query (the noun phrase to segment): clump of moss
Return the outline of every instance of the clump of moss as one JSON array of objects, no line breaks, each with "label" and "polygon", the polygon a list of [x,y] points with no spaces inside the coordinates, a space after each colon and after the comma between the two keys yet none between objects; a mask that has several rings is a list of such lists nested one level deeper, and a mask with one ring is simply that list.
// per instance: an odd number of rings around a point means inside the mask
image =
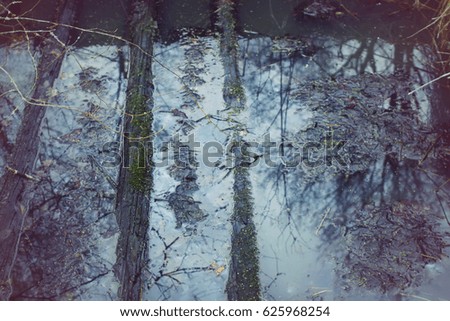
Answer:
[{"label": "clump of moss", "polygon": [[130,139],[137,140],[140,142],[138,149],[131,152],[130,179],[130,184],[135,190],[143,192],[149,191],[151,188],[151,172],[150,174],[151,162],[148,160],[151,159],[151,149],[144,146],[143,141],[151,137],[152,114],[148,109],[148,98],[137,90],[131,92],[128,98],[128,109],[131,113]]},{"label": "clump of moss", "polygon": [[148,157],[146,149],[142,145],[138,150],[133,152],[132,157],[130,168],[130,185],[136,190],[142,192],[146,192],[150,190],[152,186],[152,182],[150,170],[151,167],[148,161]]},{"label": "clump of moss", "polygon": [[131,108],[129,109],[135,112],[141,112],[145,111],[146,107],[146,102],[147,100],[145,96],[141,94],[136,90],[133,90],[129,96],[128,100],[128,104],[129,102]]},{"label": "clump of moss", "polygon": [[152,19],[148,19],[145,23],[144,27],[143,25],[143,30],[152,34],[158,29],[157,22],[156,20]]},{"label": "clump of moss", "polygon": [[138,139],[144,139],[150,136],[151,132],[152,115],[150,111],[148,110],[147,105],[148,98],[144,95],[136,91],[135,91],[130,94],[128,99],[129,109],[131,113],[131,125],[132,137]]},{"label": "clump of moss", "polygon": [[218,20],[219,25],[223,30],[223,32],[226,32],[233,37],[235,37],[234,31],[235,29],[236,22],[235,22],[233,2],[225,0],[223,0],[218,2],[218,14],[219,22]]},{"label": "clump of moss", "polygon": [[248,167],[238,166],[234,170],[235,183],[234,184],[234,207],[233,220],[240,221],[244,223],[248,222],[252,219],[253,215],[253,200],[250,187],[251,185],[248,178]]},{"label": "clump of moss", "polygon": [[239,81],[232,84],[228,87],[228,94],[234,98],[239,102],[241,102],[245,100],[245,92],[243,87],[241,83]]}]

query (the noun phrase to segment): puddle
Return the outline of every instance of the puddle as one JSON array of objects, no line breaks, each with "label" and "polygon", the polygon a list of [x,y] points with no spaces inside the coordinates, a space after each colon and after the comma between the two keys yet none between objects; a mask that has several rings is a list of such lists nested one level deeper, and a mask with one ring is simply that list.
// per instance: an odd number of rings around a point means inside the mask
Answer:
[{"label": "puddle", "polygon": [[[239,5],[238,13],[242,36],[239,40],[239,70],[245,90],[248,112],[245,139],[258,145],[255,155],[263,153],[266,139],[277,144],[268,165],[262,158],[251,167],[251,182],[255,206],[255,217],[260,253],[261,278],[263,298],[270,300],[286,300],[417,299],[421,297],[434,300],[449,298],[438,283],[450,266],[443,243],[439,241],[419,254],[415,242],[402,245],[419,256],[398,262],[397,243],[389,243],[384,236],[379,241],[388,257],[380,266],[362,265],[373,253],[363,247],[357,256],[368,256],[360,262],[349,248],[356,248],[368,239],[376,243],[375,235],[365,234],[362,240],[354,235],[362,211],[373,208],[373,215],[388,215],[388,209],[412,202],[421,206],[421,226],[434,226],[429,239],[448,239],[445,215],[448,211],[445,177],[435,169],[445,157],[439,151],[430,159],[427,150],[436,143],[442,147],[446,145],[433,121],[444,105],[431,98],[430,89],[410,92],[433,77],[430,67],[431,47],[424,42],[404,41],[405,36],[416,27],[401,20],[367,26],[345,29],[339,21],[339,33],[332,30],[333,22],[301,21],[290,13],[300,4],[294,1],[277,3],[276,7],[269,1],[250,1]],[[334,140],[348,142],[342,150],[347,163],[326,162],[320,166],[293,166],[288,163],[298,158],[299,146],[311,141],[327,145],[327,137],[332,145]],[[372,233],[378,228],[402,238],[413,239],[424,232],[409,231],[400,223],[376,221],[363,227]],[[217,115],[224,104],[219,96],[214,100],[205,93],[201,106]],[[371,274],[370,269],[395,269],[400,276]],[[199,181],[200,190],[214,188],[214,183]],[[220,130],[213,126],[208,130],[211,137],[221,136]],[[392,28],[399,28],[400,32],[393,36]],[[436,195],[436,185],[442,187]],[[432,287],[440,289],[433,293]]]},{"label": "puddle", "polygon": [[[414,12],[386,4],[376,5],[369,1],[361,6],[350,0],[347,7],[320,12],[304,1],[280,1],[262,0],[242,1],[236,9],[238,37],[238,75],[244,88],[230,86],[227,90],[245,102],[246,110],[236,113],[223,99],[225,71],[220,52],[219,32],[212,27],[217,23],[209,0],[162,2],[158,7],[158,27],[161,35],[154,49],[154,165],[150,217],[148,283],[143,295],[145,300],[225,300],[230,267],[235,162],[231,143],[236,136],[247,144],[249,154],[240,159],[248,169],[259,255],[261,294],[263,300],[450,300],[450,261],[446,247],[449,240],[450,198],[448,182],[448,125],[450,121],[448,92],[436,84],[419,90],[421,85],[435,78],[435,54],[429,38],[423,33],[409,39],[419,24],[410,22],[412,18],[426,25],[428,17],[416,17]],[[66,58],[59,78],[49,94],[58,103],[80,109],[84,116],[100,115],[102,127],[68,110],[53,110],[48,113],[42,136],[42,149],[38,167],[48,171],[50,180],[32,202],[44,206],[35,215],[53,215],[50,225],[65,215],[63,211],[83,197],[77,219],[90,224],[89,237],[71,251],[81,257],[79,248],[89,248],[90,267],[80,275],[107,274],[70,297],[55,290],[55,297],[63,299],[116,299],[117,282],[112,273],[117,232],[114,220],[102,219],[115,207],[113,198],[117,167],[101,168],[110,163],[109,153],[100,142],[118,142],[127,80],[123,76],[127,61],[116,71],[128,50],[115,42],[89,34],[75,34],[80,37]],[[84,28],[101,28],[125,35],[125,1],[85,1],[78,24]],[[7,141],[14,141],[23,107],[18,96],[2,95],[2,126],[10,128],[7,135],[0,134],[2,172],[8,150]],[[30,66],[32,61],[26,47],[5,47],[0,50],[4,68],[11,71],[18,60]],[[23,270],[34,254],[24,249],[17,269],[26,275],[19,288],[26,289],[26,282],[36,282],[39,272],[47,263]],[[44,203],[50,193],[74,190],[73,181],[77,177],[84,181],[72,195],[65,195],[62,203]],[[21,89],[30,90],[31,66],[26,73],[13,73]],[[53,228],[42,223],[30,240],[36,242]],[[2,93],[12,89],[7,74],[0,72]],[[40,5],[34,16],[42,18],[45,7]],[[94,153],[100,154],[96,162],[89,159]],[[12,111],[13,104],[18,107],[16,117]]]}]

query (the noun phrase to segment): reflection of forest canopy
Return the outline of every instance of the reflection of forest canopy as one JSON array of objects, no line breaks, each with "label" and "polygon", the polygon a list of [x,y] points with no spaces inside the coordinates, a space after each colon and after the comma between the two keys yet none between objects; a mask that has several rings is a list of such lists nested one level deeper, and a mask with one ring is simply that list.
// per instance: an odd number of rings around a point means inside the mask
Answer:
[{"label": "reflection of forest canopy", "polygon": [[[320,49],[312,58],[296,56],[288,41],[272,41],[268,39],[242,40],[246,83],[253,101],[255,118],[267,127],[271,134],[280,138],[282,145],[278,151],[284,160],[275,168],[256,169],[265,179],[265,184],[272,187],[274,197],[267,202],[279,202],[284,213],[277,218],[283,232],[291,234],[292,245],[302,236],[302,227],[310,216],[320,228],[320,238],[325,241],[322,250],[340,240],[349,246],[338,249],[337,261],[341,261],[340,254],[348,259],[339,265],[337,272],[370,289],[383,292],[419,284],[426,264],[439,261],[443,256],[446,234],[442,234],[436,226],[442,218],[447,218],[448,206],[445,201],[449,196],[446,186],[446,176],[439,168],[448,164],[446,132],[436,124],[442,123],[441,107],[435,99],[424,102],[419,93],[408,94],[414,89],[411,84],[425,82],[427,75],[421,64],[421,54],[429,56],[430,48],[395,45],[392,57],[385,50],[391,45],[369,38],[342,57],[341,68],[333,68],[336,58],[332,49]],[[340,142],[345,142],[339,153],[348,161],[348,167],[339,165],[310,167],[304,165],[297,151],[308,142],[318,142],[323,147],[313,156],[325,158],[324,149]],[[315,74],[309,79],[303,75],[300,65],[312,62],[326,70],[336,70],[328,77],[320,78]],[[386,61],[382,74],[371,74],[366,71],[379,72],[373,63],[380,52],[384,52]],[[313,114],[307,119],[308,125],[300,128],[288,120],[298,114]],[[371,208],[371,218],[360,224],[361,214]],[[382,254],[387,259],[377,261],[375,256]],[[290,162],[294,164],[303,164],[294,168],[285,165]],[[399,237],[391,241],[393,232]],[[415,206],[411,199],[422,204]],[[329,132],[334,135],[329,139]]]},{"label": "reflection of forest canopy", "polygon": [[[449,111],[440,107],[439,102],[431,99],[429,114],[435,128],[424,125],[419,115],[424,108],[417,94],[409,95],[412,83],[425,83],[430,75],[417,64],[417,55],[427,56],[432,51],[429,46],[416,45],[414,37],[402,44],[389,45],[377,37],[392,41],[393,33],[388,27],[381,31],[370,28],[370,34],[362,35],[346,29],[336,38],[310,36],[299,39],[246,38],[242,40],[243,82],[254,102],[251,107],[257,119],[262,119],[278,132],[283,144],[279,153],[286,159],[291,158],[290,149],[311,140],[332,148],[336,142],[345,142],[341,151],[350,166],[332,166],[287,168],[282,164],[263,173],[269,186],[274,186],[287,215],[278,219],[287,227],[282,231],[290,234],[295,244],[306,212],[300,208],[315,205],[309,215],[327,213],[316,218],[321,239],[328,245],[337,240],[344,240],[346,259],[339,267],[338,272],[359,285],[382,291],[418,285],[424,265],[439,261],[443,255],[446,235],[439,232],[436,221],[447,215],[449,194],[446,189],[447,172],[435,169],[448,166],[448,136],[439,130],[437,125],[448,124]],[[88,156],[74,164],[63,155],[68,148],[58,157],[58,167],[48,160],[45,146],[36,173],[42,181],[30,188],[33,200],[28,203],[19,201],[19,192],[9,204],[18,228],[24,228],[11,234],[9,229],[0,231],[0,239],[5,240],[14,235],[14,243],[4,243],[5,249],[19,241],[18,254],[12,275],[15,287],[12,299],[49,299],[72,298],[72,292],[81,297],[80,287],[93,283],[111,272],[111,263],[99,257],[95,234],[100,232],[109,238],[115,231],[110,208],[115,182],[104,189],[105,180],[93,176],[100,166],[91,159],[92,170],[86,170]],[[11,5],[0,7],[2,35],[10,41],[26,41],[34,64],[34,52],[41,51],[44,63],[34,84],[40,90],[24,113],[25,132],[16,145],[26,142],[31,148],[19,153],[6,175],[31,184],[29,164],[34,160],[39,138],[39,126],[34,126],[30,136],[26,125],[43,118],[43,111],[36,117],[36,104],[45,107],[58,93],[50,89],[65,53],[76,50],[68,45],[83,33],[101,35],[111,39],[124,41],[120,36],[108,35],[101,31],[61,26],[51,22],[37,22],[20,14],[20,1],[0,1]],[[77,126],[83,126],[66,135],[66,145],[90,140],[85,120],[98,125],[96,114],[101,107],[92,105]],[[259,285],[256,274],[257,249],[247,246],[249,257],[235,265],[235,271],[250,271],[255,290]],[[191,269],[181,266],[173,271],[162,271],[152,279],[156,285],[165,277],[178,284],[175,275],[214,270],[213,266],[202,266]],[[94,91],[100,97],[107,88],[85,69],[80,74],[79,86],[87,92]],[[353,25],[368,23],[359,19],[352,5],[332,8],[326,15],[344,16]],[[294,107],[299,115],[309,110],[313,115],[307,128],[287,127]],[[0,140],[5,156],[15,151],[14,140],[4,127],[0,127]],[[311,16],[311,5],[330,1],[289,2],[295,9]],[[326,72],[306,80],[299,75],[309,63]],[[252,222],[248,235],[234,242],[244,252],[249,240],[257,242]],[[146,223],[135,221],[141,226],[137,238],[144,242],[134,248],[146,249]],[[0,283],[0,297],[11,296],[9,273],[6,283]],[[77,9],[71,8],[61,21],[68,25],[75,23],[74,13]],[[173,198],[177,212],[186,212],[185,198]],[[303,16],[295,16],[298,24],[323,24]],[[124,56],[120,51],[117,56],[120,77],[124,76]],[[8,101],[15,88],[0,96],[13,111],[14,100]],[[164,245],[164,258],[176,240],[170,242],[157,235]],[[187,203],[194,204],[189,212],[203,218],[196,203],[187,198]],[[252,64],[258,67],[259,74],[248,74],[246,67]],[[239,82],[239,90],[234,92],[235,98],[246,98]],[[136,202],[148,209],[147,195]],[[156,23],[143,28],[154,36]],[[133,48],[132,52],[142,54],[142,48],[125,41]],[[382,57],[389,62],[380,68],[375,62]],[[401,24],[393,19],[391,26],[396,31]],[[200,84],[187,77],[182,80],[196,86]],[[126,263],[134,269],[136,260],[126,259]],[[39,26],[34,31],[23,29],[30,25]],[[333,133],[334,143],[326,134],[330,129]],[[251,185],[246,180],[238,179],[241,185]],[[271,6],[270,19],[277,21]],[[56,131],[46,123],[45,131]],[[275,105],[278,112],[268,116]],[[191,104],[196,106],[198,97],[193,98]],[[338,60],[342,61],[339,67],[332,66]],[[139,278],[144,279],[144,273],[138,270]],[[52,69],[52,75],[46,79],[47,71]],[[133,291],[139,292],[143,281]],[[381,77],[367,72],[386,74]],[[388,47],[395,53],[390,58]],[[440,45],[445,37],[439,34]],[[145,257],[140,268],[144,271]],[[67,167],[79,169],[68,172]],[[191,73],[203,72],[194,68]],[[96,213],[92,217],[83,213]],[[59,66],[49,68],[54,62]],[[57,8],[64,13],[62,5]]]}]

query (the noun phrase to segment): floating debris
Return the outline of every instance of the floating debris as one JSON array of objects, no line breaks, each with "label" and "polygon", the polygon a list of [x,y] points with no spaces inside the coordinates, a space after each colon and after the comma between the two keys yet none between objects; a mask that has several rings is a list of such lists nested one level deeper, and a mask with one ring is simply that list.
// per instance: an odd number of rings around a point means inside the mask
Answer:
[{"label": "floating debris", "polygon": [[378,290],[384,293],[393,290],[401,290],[411,286],[417,285],[421,282],[425,265],[438,262],[444,255],[446,244],[444,240],[445,235],[439,231],[439,226],[435,216],[427,207],[409,200],[402,200],[378,207],[366,206],[363,210],[356,212],[354,220],[348,229],[344,238],[347,255],[341,265],[343,277],[352,285]]}]

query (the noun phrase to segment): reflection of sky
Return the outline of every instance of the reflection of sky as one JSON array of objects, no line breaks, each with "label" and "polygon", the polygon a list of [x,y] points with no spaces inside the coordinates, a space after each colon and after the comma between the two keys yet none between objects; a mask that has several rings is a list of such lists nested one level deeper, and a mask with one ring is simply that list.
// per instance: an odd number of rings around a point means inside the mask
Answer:
[{"label": "reflection of sky", "polygon": [[[195,171],[199,188],[192,196],[199,205],[202,211],[208,215],[206,219],[195,226],[187,226],[177,229],[175,215],[165,199],[180,183],[171,174],[173,167],[173,153],[157,153],[155,160],[161,161],[163,157],[168,155],[169,159],[168,166],[154,168],[154,186],[150,225],[150,251],[151,262],[149,268],[151,275],[149,290],[145,294],[145,298],[151,300],[226,300],[225,286],[227,279],[228,270],[222,268],[227,267],[227,260],[229,255],[231,228],[228,223],[229,213],[232,209],[230,199],[232,183],[231,176],[225,177],[226,173],[214,167],[204,166],[198,149],[196,154],[199,167]],[[155,49],[155,60],[153,70],[155,76],[154,115],[154,127],[157,134],[154,141],[156,149],[160,150],[163,143],[169,143],[176,134],[180,134],[180,141],[187,142],[187,134],[193,134],[202,147],[206,142],[217,141],[223,143],[226,135],[218,129],[217,124],[204,117],[208,115],[216,115],[218,110],[223,109],[222,88],[223,81],[220,77],[223,73],[223,66],[219,63],[217,42],[211,38],[202,38],[194,43],[201,44],[203,54],[195,67],[202,71],[199,75],[206,83],[195,88],[200,97],[195,105],[187,106],[186,98],[183,94],[183,85],[178,77],[174,75],[173,71],[180,77],[184,76],[185,68],[190,62],[185,54],[193,40],[188,37],[169,45],[158,45]],[[172,114],[173,109],[182,109],[191,125],[185,134],[182,129],[183,122]],[[170,70],[166,64],[170,60]]]},{"label": "reflection of sky", "polygon": [[[417,170],[417,161],[405,159],[399,163],[379,155],[378,160],[363,172],[358,172],[348,176],[336,173],[316,176],[312,181],[308,174],[294,169],[284,169],[281,163],[275,168],[259,166],[252,169],[252,181],[255,199],[256,220],[261,254],[261,277],[266,299],[289,300],[313,299],[316,295],[328,299],[376,299],[384,297],[374,292],[354,288],[350,291],[342,291],[335,263],[342,262],[345,254],[342,237],[348,224],[352,224],[352,213],[367,204],[379,205],[406,199],[430,205],[434,214],[441,213],[434,192],[434,186],[426,173]],[[355,39],[340,43],[336,40],[318,39],[324,49],[312,58],[294,58],[272,51],[272,40],[268,38],[241,39],[243,85],[246,89],[248,105],[250,109],[249,132],[252,140],[261,141],[264,134],[269,133],[272,139],[279,142],[312,125],[313,119],[320,111],[314,110],[289,96],[306,80],[319,79],[325,75],[355,76],[361,73],[379,73],[388,76],[394,73],[395,68],[411,68],[407,70],[417,82],[412,89],[429,79],[425,57],[419,46],[410,51],[381,40],[369,40],[365,43]],[[415,105],[423,122],[429,121],[431,101],[422,91],[417,91]],[[448,262],[437,262],[427,266],[424,274],[448,269]],[[449,297],[449,293],[427,293],[427,298]],[[404,290],[403,296],[413,298],[418,289]],[[385,103],[389,103],[387,94]]]},{"label": "reflection of sky", "polygon": [[[351,291],[344,291],[337,270],[346,255],[343,236],[353,223],[353,213],[368,204],[380,205],[403,199],[413,200],[431,206],[433,213],[440,213],[428,174],[417,170],[417,159],[409,161],[405,151],[405,159],[399,163],[381,155],[364,171],[346,175],[330,170],[323,172],[283,168],[280,158],[272,157],[276,164],[273,168],[261,164],[251,169],[252,188],[255,199],[255,218],[261,255],[261,277],[265,299],[294,300],[322,298],[329,299],[383,299],[381,294],[353,287]],[[371,62],[364,49],[357,58],[355,52],[363,45],[357,40],[348,41],[340,45],[336,40],[316,39],[325,49],[318,52],[313,58],[292,56],[272,50],[274,44],[270,38],[240,39],[241,57],[240,68],[246,93],[248,112],[242,114],[241,121],[247,124],[248,132],[243,134],[248,141],[263,142],[265,134],[270,134],[272,140],[278,143],[296,136],[300,131],[313,126],[314,118],[319,116],[326,121],[327,115],[291,95],[303,84],[333,74],[348,77],[376,71],[388,76],[393,73],[395,66],[403,66],[412,60],[411,74],[420,76],[422,81],[428,79],[425,59],[418,47],[413,50],[414,55],[408,60],[404,52],[402,62],[394,62],[395,46],[380,40],[374,42]],[[157,227],[159,235],[151,231],[152,246],[150,252],[152,259],[151,271],[157,275],[164,264],[164,255],[171,257],[165,267],[167,271],[186,268],[208,266],[213,263],[227,264],[229,237],[227,214],[230,210],[231,176],[224,170],[201,165],[197,170],[199,189],[193,197],[201,202],[201,208],[212,215],[198,226],[197,234],[183,235],[185,231],[174,229],[174,215],[163,201],[155,201],[151,225]],[[183,110],[191,120],[198,120],[209,114],[217,117],[191,129],[201,145],[212,140],[227,145],[227,123],[219,120],[224,115],[222,94],[223,74],[215,42],[209,39],[204,57],[202,77],[206,83],[197,88],[200,98],[198,108]],[[154,143],[157,148],[171,136],[181,130],[170,111],[183,105],[182,85],[170,71],[155,62],[155,129],[158,133]],[[208,292],[201,286],[180,286],[168,277],[158,282],[164,286],[153,286],[147,294],[146,298],[190,299],[223,298],[226,279],[226,272],[217,278],[209,271],[175,275],[185,284],[194,284],[210,278]],[[155,57],[159,62],[173,61],[181,65],[170,65],[181,74],[184,57],[180,42],[157,48]],[[156,168],[155,173],[155,199],[163,199],[176,185],[167,168]],[[424,271],[424,289],[434,288],[431,276],[437,280],[447,269],[448,263],[439,262],[428,265]],[[419,90],[414,107],[419,111],[422,121],[429,120],[430,104],[428,97]],[[448,292],[441,290],[425,294],[419,288],[404,291],[404,298],[423,295],[430,298],[448,297]],[[164,251],[163,237],[168,242],[182,236],[169,251]],[[388,92],[380,101],[389,106],[389,88],[373,92]],[[360,64],[367,64],[367,68],[362,68]]]},{"label": "reflection of sky", "polygon": [[[354,288],[350,291],[342,290],[336,263],[341,263],[345,254],[342,237],[354,222],[352,213],[367,204],[379,205],[405,199],[429,206],[433,215],[442,213],[435,191],[442,182],[427,163],[418,171],[416,159],[408,162],[407,158],[398,164],[386,157],[380,157],[365,171],[347,176],[330,172],[319,177],[315,173],[283,168],[281,163],[271,168],[259,166],[251,169],[251,175],[260,250],[262,290],[266,299],[297,300],[318,298],[337,299],[381,298],[381,294]],[[396,68],[402,69],[415,80],[411,90],[430,80],[428,55],[424,45],[403,46],[390,43],[380,38],[348,38],[344,40],[317,37],[314,41],[323,49],[311,58],[272,51],[273,41],[267,37],[240,40],[241,59],[240,66],[247,97],[248,140],[263,141],[263,135],[269,133],[275,142],[287,139],[311,125],[318,112],[298,99],[293,99],[290,94],[306,81],[318,79],[326,75],[348,77],[366,73],[393,74]],[[193,196],[210,216],[194,230],[175,230],[175,218],[164,199],[179,184],[170,174],[168,168],[157,168],[154,173],[155,186],[150,231],[150,272],[158,276],[161,270],[168,274],[145,294],[147,299],[223,299],[228,269],[216,276],[215,268],[227,267],[230,247],[229,214],[232,210],[232,182],[226,171],[205,166],[201,163],[197,171],[200,188]],[[156,89],[155,94],[155,145],[156,149],[181,127],[170,111],[183,105],[182,85],[170,70],[182,74],[184,47],[177,42],[171,45],[156,47],[155,58],[168,66],[154,64]],[[185,111],[192,120],[198,120],[208,114],[217,116],[224,107],[222,96],[223,74],[216,39],[199,39],[206,42],[202,76],[206,84],[197,88],[202,109]],[[282,36],[287,30],[298,29],[298,23],[292,15],[286,16],[285,10],[292,11],[295,1],[260,1],[256,7],[254,1],[242,1],[241,17],[264,24],[266,29]],[[428,264],[424,269],[424,280],[421,286],[403,291],[399,297],[409,298],[450,299],[449,260]],[[95,7],[85,7],[91,14],[81,15],[85,20],[79,22],[81,26],[88,28],[101,25],[103,29],[122,29],[125,23],[121,1],[97,1]],[[26,48],[2,48],[0,53],[4,68],[9,71],[22,91],[27,92],[34,77]],[[53,89],[63,93],[59,96],[79,107],[85,104],[86,94],[73,91],[71,86],[79,87],[74,75],[81,67],[69,55],[60,78]],[[207,2],[201,1],[203,6],[189,5],[193,12],[187,17],[178,14],[187,10],[185,1],[176,1],[165,8],[175,11],[168,27],[209,25],[209,14],[198,15],[199,11],[207,11]],[[79,61],[91,62],[117,84],[114,47],[105,61],[98,58],[105,56],[105,48],[93,47],[91,52],[77,52]],[[199,122],[193,130],[201,144],[214,140],[226,144],[222,121]],[[69,131],[66,123],[68,118],[72,130],[79,126],[72,114],[67,118],[65,110],[52,110],[47,113],[47,126],[52,128],[56,136]],[[116,125],[117,111],[106,108],[116,98],[116,86],[106,86],[108,104],[104,95],[88,98],[112,114],[103,115],[113,129]],[[416,107],[423,122],[428,122],[434,107],[426,90],[415,92]],[[110,266],[115,258],[113,237],[98,246]],[[80,155],[80,143],[63,152],[65,157]],[[40,12],[47,14],[54,1],[46,1],[39,4]],[[12,88],[6,73],[0,73],[0,83],[7,89]],[[5,121],[17,117],[6,107],[2,115]],[[439,191],[445,209],[448,213],[448,194]],[[16,97],[13,104],[21,111],[23,103]],[[49,175],[62,180],[63,175],[54,170]],[[91,16],[100,14],[110,18],[93,20]],[[62,143],[52,147],[62,155]],[[389,100],[386,95],[382,108],[389,107]],[[96,143],[112,139],[97,136]],[[214,267],[200,272],[194,268]],[[174,3],[184,8],[168,8]],[[51,141],[44,130],[45,142]],[[82,153],[91,152],[92,145]],[[87,43],[79,40],[78,47]],[[120,105],[124,95],[123,91],[120,96]],[[90,139],[80,140],[88,144]]]}]

